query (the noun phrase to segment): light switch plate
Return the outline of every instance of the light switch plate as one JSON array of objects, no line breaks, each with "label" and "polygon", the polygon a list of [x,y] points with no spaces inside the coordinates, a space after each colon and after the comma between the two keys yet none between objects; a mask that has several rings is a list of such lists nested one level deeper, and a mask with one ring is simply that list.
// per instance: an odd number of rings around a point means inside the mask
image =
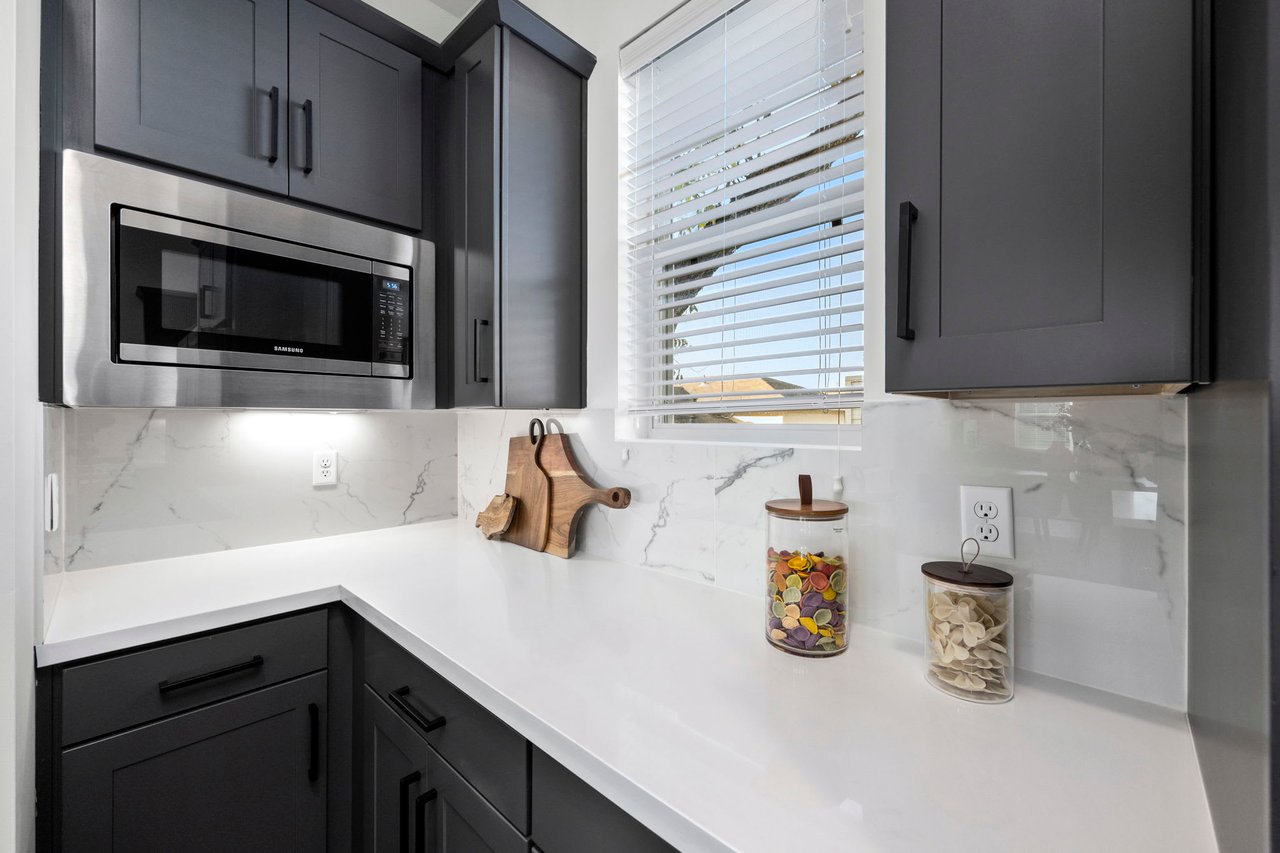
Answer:
[{"label": "light switch plate", "polygon": [[974,486],[962,485],[960,498],[962,530],[962,537],[979,540],[982,555],[987,556],[1014,558],[1014,522],[1011,487]]},{"label": "light switch plate", "polygon": [[313,458],[312,481],[313,486],[327,486],[336,484],[338,480],[338,455],[335,449],[313,450]]}]

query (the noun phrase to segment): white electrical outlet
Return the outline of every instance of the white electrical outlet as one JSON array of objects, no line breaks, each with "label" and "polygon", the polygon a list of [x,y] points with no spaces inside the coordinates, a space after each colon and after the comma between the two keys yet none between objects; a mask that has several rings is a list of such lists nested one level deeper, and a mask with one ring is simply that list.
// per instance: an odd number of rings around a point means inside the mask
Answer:
[{"label": "white electrical outlet", "polygon": [[312,486],[324,486],[333,485],[338,482],[338,455],[336,450],[313,450]]},{"label": "white electrical outlet", "polygon": [[987,556],[1014,558],[1014,524],[1011,488],[961,485],[961,507],[962,537],[979,540],[982,555]]}]

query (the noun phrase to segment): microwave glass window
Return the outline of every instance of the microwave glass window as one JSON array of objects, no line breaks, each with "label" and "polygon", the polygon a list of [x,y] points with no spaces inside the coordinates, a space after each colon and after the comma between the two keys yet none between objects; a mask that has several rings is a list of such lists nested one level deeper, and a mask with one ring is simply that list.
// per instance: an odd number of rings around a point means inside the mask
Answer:
[{"label": "microwave glass window", "polygon": [[176,235],[122,225],[118,226],[116,285],[118,340],[123,343],[370,362],[374,348],[370,274]]}]

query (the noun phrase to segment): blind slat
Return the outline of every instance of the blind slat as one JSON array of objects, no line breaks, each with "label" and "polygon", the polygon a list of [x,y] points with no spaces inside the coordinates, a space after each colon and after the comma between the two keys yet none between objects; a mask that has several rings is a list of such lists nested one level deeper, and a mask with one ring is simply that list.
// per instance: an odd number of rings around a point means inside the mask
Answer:
[{"label": "blind slat", "polygon": [[816,194],[799,198],[758,213],[741,216],[713,228],[708,228],[671,238],[657,246],[637,246],[639,250],[653,251],[653,260],[664,265],[671,265],[687,260],[700,259],[709,253],[790,234],[802,229],[862,214],[864,201],[861,196],[847,197],[841,194]]},{"label": "blind slat", "polygon": [[[642,344],[660,341],[672,341],[731,331],[777,325],[825,317],[839,316],[841,312],[836,312],[829,308],[798,312],[771,318],[728,323],[707,329],[692,329],[638,338],[637,343]],[[851,307],[843,313],[854,313],[855,309]],[[856,310],[860,313],[861,305]]]},{"label": "blind slat", "polygon": [[[810,162],[799,168],[788,166],[759,171],[752,176],[732,185],[717,193],[711,193],[684,201],[632,223],[633,234],[642,234],[658,240],[665,231],[656,227],[658,223],[667,222],[687,228],[686,220],[719,218],[733,215],[740,211],[789,194],[798,194],[805,189],[863,172],[862,157],[851,159],[836,165],[841,155],[818,151],[816,157],[805,157]],[[859,186],[854,192],[862,191]]]},{"label": "blind slat", "polygon": [[[748,346],[785,341],[795,341],[795,335],[790,333],[779,334],[754,337],[681,347],[676,350],[669,348],[646,350],[638,355],[648,359],[670,356],[674,351],[682,355],[697,352]],[[864,331],[863,323],[855,323],[822,329],[823,336],[832,336]]]},{"label": "blind slat", "polygon": [[[737,250],[730,259],[731,263],[752,259],[861,231],[863,231],[861,219],[826,230],[807,233],[796,237]],[[716,259],[679,267],[659,274],[653,279],[657,282],[671,281],[693,273],[716,269],[725,265],[725,258]],[[731,278],[734,274],[725,274]]]},{"label": "blind slat", "polygon": [[[664,300],[653,305],[655,309],[664,312],[679,308],[715,302],[812,281],[816,278],[829,279],[863,271],[863,261],[856,261],[817,271],[807,271],[725,290],[678,299]],[[691,319],[706,318],[709,314],[700,311],[695,314],[686,315]],[[750,302],[744,305],[724,310],[733,311],[746,311]],[[675,318],[668,320],[660,319],[653,322],[660,325],[679,321]],[[693,285],[687,285],[684,290],[696,289]],[[830,292],[821,289],[815,296]],[[793,301],[794,297],[782,297],[787,301]]]},{"label": "blind slat", "polygon": [[[847,346],[843,347],[831,347],[795,352],[771,353],[725,358],[700,362],[683,362],[655,365],[645,369],[647,373],[670,372],[680,370],[691,370],[707,366],[730,365],[734,364],[738,365],[758,361],[771,360],[782,361],[798,358],[822,357],[863,351],[863,346]],[[686,378],[692,380],[707,381],[715,377],[698,375]],[[721,344],[720,349],[738,349],[741,345],[729,344]],[[676,350],[676,354],[683,354],[684,350]]]},{"label": "blind slat", "polygon": [[816,250],[799,254],[788,254],[782,251],[768,252],[769,255],[779,255],[780,259],[755,264],[739,266],[739,262],[745,257],[736,253],[716,260],[722,266],[733,266],[734,270],[724,273],[695,278],[696,273],[684,273],[685,268],[680,269],[681,275],[658,276],[657,281],[677,281],[678,283],[659,286],[651,285],[644,289],[661,298],[696,287],[706,287],[735,281],[829,259],[834,257],[862,252],[865,244],[860,239],[848,242],[832,241],[832,245]]},{"label": "blind slat", "polygon": [[[767,308],[796,304],[863,290],[862,282],[831,288],[824,288],[799,296],[789,295],[711,310],[689,313],[675,317],[653,319],[641,326],[642,330],[674,327],[684,323],[695,323],[727,315],[751,312]],[[760,322],[772,322],[771,318],[766,318]],[[663,306],[658,306],[659,311],[665,310]]]}]

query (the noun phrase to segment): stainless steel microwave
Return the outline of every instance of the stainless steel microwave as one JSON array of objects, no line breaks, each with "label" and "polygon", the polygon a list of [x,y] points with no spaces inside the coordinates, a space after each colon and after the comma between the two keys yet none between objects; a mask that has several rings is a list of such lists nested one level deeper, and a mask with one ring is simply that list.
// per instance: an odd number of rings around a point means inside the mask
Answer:
[{"label": "stainless steel microwave", "polygon": [[56,299],[46,302],[42,357],[46,401],[71,406],[246,407],[345,409],[433,408],[435,403],[434,296],[434,246],[411,236],[104,157],[68,150],[62,154],[61,269],[54,284]]}]

